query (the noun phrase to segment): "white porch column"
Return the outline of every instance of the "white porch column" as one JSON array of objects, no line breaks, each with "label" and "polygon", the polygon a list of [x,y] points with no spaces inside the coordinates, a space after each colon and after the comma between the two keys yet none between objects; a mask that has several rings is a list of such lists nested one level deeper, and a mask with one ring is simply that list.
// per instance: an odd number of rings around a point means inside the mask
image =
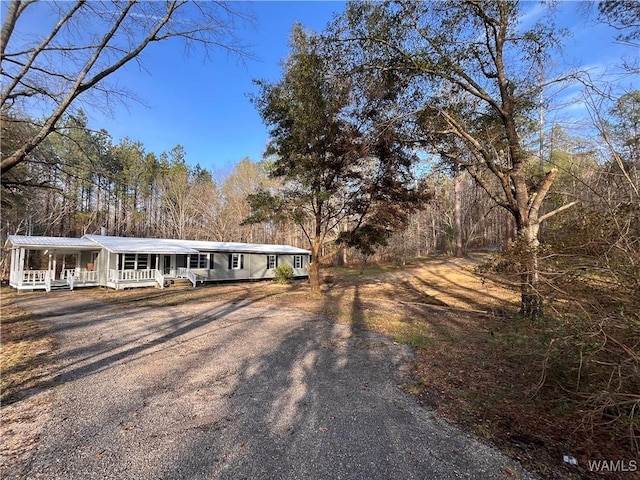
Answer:
[{"label": "white porch column", "polygon": [[10,276],[11,282],[14,284],[18,284],[17,265],[17,250],[18,249],[14,248],[11,251],[11,255]]},{"label": "white porch column", "polygon": [[53,256],[53,268],[52,272],[51,277],[52,280],[56,280],[57,259],[57,256],[54,251]]},{"label": "white porch column", "polygon": [[25,250],[24,248],[20,248],[18,256],[18,270],[20,273],[20,284],[22,284],[24,278],[24,274],[23,273],[25,269],[24,263],[25,257]]},{"label": "white porch column", "polygon": [[104,275],[105,281],[104,286],[107,286],[107,282],[109,281],[110,270],[110,266],[111,252],[108,250],[104,250],[102,251],[106,257],[106,272],[102,273],[99,272],[98,275]]}]

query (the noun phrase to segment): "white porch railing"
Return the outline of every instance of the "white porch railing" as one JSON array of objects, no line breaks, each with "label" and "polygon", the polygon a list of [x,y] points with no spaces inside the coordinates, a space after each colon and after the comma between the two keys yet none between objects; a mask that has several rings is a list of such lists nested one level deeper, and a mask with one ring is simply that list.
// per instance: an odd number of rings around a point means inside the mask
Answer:
[{"label": "white porch railing", "polygon": [[118,270],[110,269],[109,272],[108,281],[117,283],[124,281],[129,281],[133,282],[142,281],[146,281],[151,280],[155,281],[156,277],[155,272],[157,271],[154,269],[136,270]]},{"label": "white porch railing", "polygon": [[187,268],[179,267],[177,269],[176,267],[176,272],[175,277],[178,278],[188,278],[188,270]]},{"label": "white porch railing", "polygon": [[81,286],[93,284],[97,285],[99,277],[99,271],[89,271],[85,269],[77,268],[73,269],[65,269],[60,272],[60,278],[55,278],[53,270],[26,270],[13,272],[11,278],[11,285],[17,288],[45,288],[48,292],[52,286],[58,285],[60,281],[65,282],[73,289],[74,286]]},{"label": "white porch railing", "polygon": [[50,270],[26,270],[22,272],[21,279],[21,284],[29,284],[44,283],[46,275]]},{"label": "white porch railing", "polygon": [[159,270],[155,270],[155,279],[156,281],[159,285],[161,289],[164,289],[164,283],[165,281],[164,276]]},{"label": "white porch railing", "polygon": [[196,273],[190,270],[186,270],[186,275],[188,279],[192,283],[194,288],[196,287],[197,279],[198,275],[197,277]]},{"label": "white porch railing", "polygon": [[98,283],[98,271],[94,270],[89,270],[82,268],[75,268],[73,269],[65,269],[62,273],[62,280],[67,280],[67,283],[70,284],[72,277],[74,283],[78,284],[93,283]]},{"label": "white porch railing", "polygon": [[98,283],[98,271],[94,270],[90,270],[78,268],[76,268],[75,273],[76,281],[82,283]]}]

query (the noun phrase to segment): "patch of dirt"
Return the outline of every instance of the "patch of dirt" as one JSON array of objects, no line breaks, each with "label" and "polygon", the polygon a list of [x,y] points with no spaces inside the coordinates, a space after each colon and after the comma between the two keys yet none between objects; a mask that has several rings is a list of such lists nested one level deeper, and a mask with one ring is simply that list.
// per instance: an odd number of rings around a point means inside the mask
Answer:
[{"label": "patch of dirt", "polygon": [[0,445],[0,478],[6,479],[23,478],[23,473],[28,465],[34,448],[38,443],[42,429],[50,416],[55,395],[53,390],[49,389],[45,390],[38,389],[34,391],[25,392],[29,395],[21,400],[2,407],[1,413],[2,419],[0,426],[0,437],[2,441]]}]

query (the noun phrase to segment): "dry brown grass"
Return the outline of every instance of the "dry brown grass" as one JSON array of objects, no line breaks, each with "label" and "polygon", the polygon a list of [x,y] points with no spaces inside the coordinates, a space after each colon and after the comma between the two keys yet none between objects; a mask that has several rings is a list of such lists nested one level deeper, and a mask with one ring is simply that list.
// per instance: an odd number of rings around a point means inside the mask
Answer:
[{"label": "dry brown grass", "polygon": [[1,353],[0,360],[0,413],[2,420],[0,427],[0,478],[20,477],[28,464],[31,452],[49,415],[53,397],[50,378],[56,362],[55,355],[56,342],[47,323],[35,319],[27,312],[17,307],[13,302],[18,295],[29,295],[4,288],[0,291],[0,303],[1,307],[0,322]]},{"label": "dry brown grass", "polygon": [[0,388],[1,402],[4,406],[30,394],[35,390],[48,387],[47,378],[55,346],[55,340],[46,323],[36,320],[27,312],[22,310],[12,302],[19,293],[4,288],[0,296],[1,302],[0,328],[2,354],[0,358]]}]

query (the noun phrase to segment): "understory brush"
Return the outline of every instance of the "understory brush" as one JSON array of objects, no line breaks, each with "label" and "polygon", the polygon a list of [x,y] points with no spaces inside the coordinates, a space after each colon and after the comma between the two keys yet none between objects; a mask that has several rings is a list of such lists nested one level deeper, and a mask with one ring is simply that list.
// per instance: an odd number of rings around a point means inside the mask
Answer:
[{"label": "understory brush", "polygon": [[[636,296],[636,282],[620,285],[618,272],[613,270],[610,258],[606,267],[598,259],[588,256],[552,254],[550,250],[543,251],[541,266],[541,287],[545,300],[546,316],[535,320],[518,319],[513,326],[526,341],[520,347],[515,343],[504,347],[514,355],[526,356],[534,363],[529,367],[538,372],[536,383],[529,387],[530,398],[535,402],[552,406],[550,414],[572,427],[563,436],[571,439],[572,454],[585,466],[589,460],[601,458],[616,460],[628,460],[640,457],[640,308]],[[508,255],[495,257],[475,270],[482,275],[497,275],[514,280],[513,260]]]}]

